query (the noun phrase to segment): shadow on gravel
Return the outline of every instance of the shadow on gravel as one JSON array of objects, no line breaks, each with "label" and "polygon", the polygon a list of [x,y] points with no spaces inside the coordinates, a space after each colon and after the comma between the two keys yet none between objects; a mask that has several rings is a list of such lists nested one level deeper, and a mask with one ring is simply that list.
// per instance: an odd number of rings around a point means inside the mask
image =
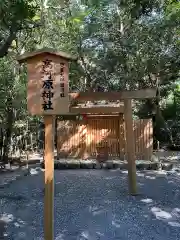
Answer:
[{"label": "shadow on gravel", "polygon": [[5,199],[11,201],[22,201],[20,202],[25,201],[29,200],[29,199],[23,196],[19,195],[15,196],[6,194],[0,194],[0,198],[3,199]]},{"label": "shadow on gravel", "polygon": [[0,240],[6,239],[4,237],[4,235],[6,231],[6,223],[2,220],[0,218]]},{"label": "shadow on gravel", "polygon": [[[148,240],[152,239],[165,240],[180,240],[180,175],[176,173],[161,171],[138,171],[137,176],[139,196],[133,197],[128,195],[128,179],[127,171],[113,170],[97,170],[55,171],[55,172],[55,190],[54,205],[55,211],[54,215],[55,221],[55,240],[93,240],[97,239],[106,240],[127,240],[131,239],[136,240]],[[42,240],[43,238],[44,183],[43,172],[38,175],[29,176],[21,181],[14,181],[9,188],[0,192],[0,199],[3,199],[0,209],[0,218],[2,222],[2,231],[6,230],[7,237],[2,239],[10,239],[19,240],[23,239],[30,240]]]}]

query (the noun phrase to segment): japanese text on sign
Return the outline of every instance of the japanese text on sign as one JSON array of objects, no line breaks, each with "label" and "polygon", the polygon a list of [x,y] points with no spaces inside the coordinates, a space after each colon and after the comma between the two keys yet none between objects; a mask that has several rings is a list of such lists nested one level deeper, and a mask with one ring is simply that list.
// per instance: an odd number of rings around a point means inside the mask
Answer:
[{"label": "japanese text on sign", "polygon": [[61,63],[60,66],[60,97],[65,97],[65,93],[64,78],[64,63]]},{"label": "japanese text on sign", "polygon": [[50,60],[47,60],[43,61],[42,71],[43,77],[42,75],[43,79],[42,90],[43,88],[42,97],[43,100],[42,107],[44,111],[49,110],[53,110],[53,105],[52,100],[54,95],[53,88],[52,69],[53,71],[52,61]]}]

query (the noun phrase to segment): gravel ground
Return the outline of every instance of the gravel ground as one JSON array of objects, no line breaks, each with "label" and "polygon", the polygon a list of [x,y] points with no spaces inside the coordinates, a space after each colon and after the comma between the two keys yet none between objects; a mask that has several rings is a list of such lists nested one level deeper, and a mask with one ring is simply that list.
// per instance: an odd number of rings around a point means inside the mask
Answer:
[{"label": "gravel ground", "polygon": [[[127,172],[118,170],[74,170],[58,171],[55,171],[55,240],[148,240],[173,240],[180,239],[180,174],[173,172],[159,172],[147,171],[138,173],[138,183],[140,195],[136,197],[128,196],[127,187]],[[36,176],[32,171],[33,176],[27,176],[22,179],[14,181],[6,187],[0,190],[0,239],[17,240],[38,240],[43,239],[43,199],[44,195],[43,186],[43,173],[39,172]]]}]

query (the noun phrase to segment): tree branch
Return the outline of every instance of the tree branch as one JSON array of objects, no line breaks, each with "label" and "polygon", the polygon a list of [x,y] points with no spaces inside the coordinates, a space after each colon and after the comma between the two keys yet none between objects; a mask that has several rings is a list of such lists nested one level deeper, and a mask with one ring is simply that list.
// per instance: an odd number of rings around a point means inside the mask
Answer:
[{"label": "tree branch", "polygon": [[13,41],[14,40],[15,40],[17,32],[18,32],[18,28],[15,22],[11,27],[10,30],[9,36],[7,38],[5,42],[0,48],[0,58],[1,58],[7,55],[9,47],[10,47]]},{"label": "tree branch", "polygon": [[41,26],[41,24],[39,23],[33,24],[32,26],[23,28],[22,24],[21,22],[21,26],[18,25],[16,21],[15,20],[11,27],[9,33],[9,35],[6,40],[2,46],[0,46],[0,58],[1,58],[7,55],[8,51],[8,50],[10,47],[14,39],[15,40],[16,38],[16,34],[17,36],[18,31],[25,29],[27,30],[28,29],[33,29]]}]

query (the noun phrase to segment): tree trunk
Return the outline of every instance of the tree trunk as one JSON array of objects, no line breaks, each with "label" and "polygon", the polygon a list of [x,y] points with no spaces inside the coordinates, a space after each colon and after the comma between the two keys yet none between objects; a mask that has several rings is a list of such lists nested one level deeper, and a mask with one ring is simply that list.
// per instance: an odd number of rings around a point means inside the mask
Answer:
[{"label": "tree trunk", "polygon": [[175,90],[173,90],[173,100],[174,112],[175,118],[177,121],[177,108],[176,95]]},{"label": "tree trunk", "polygon": [[2,126],[0,129],[0,160],[2,160],[3,150],[3,142],[4,136]]},{"label": "tree trunk", "polygon": [[7,104],[8,105],[7,110],[7,115],[6,122],[7,122],[6,124],[5,135],[3,149],[3,161],[4,163],[8,163],[9,148],[11,140],[12,131],[14,115],[13,116],[12,100],[13,99],[8,99]]}]

